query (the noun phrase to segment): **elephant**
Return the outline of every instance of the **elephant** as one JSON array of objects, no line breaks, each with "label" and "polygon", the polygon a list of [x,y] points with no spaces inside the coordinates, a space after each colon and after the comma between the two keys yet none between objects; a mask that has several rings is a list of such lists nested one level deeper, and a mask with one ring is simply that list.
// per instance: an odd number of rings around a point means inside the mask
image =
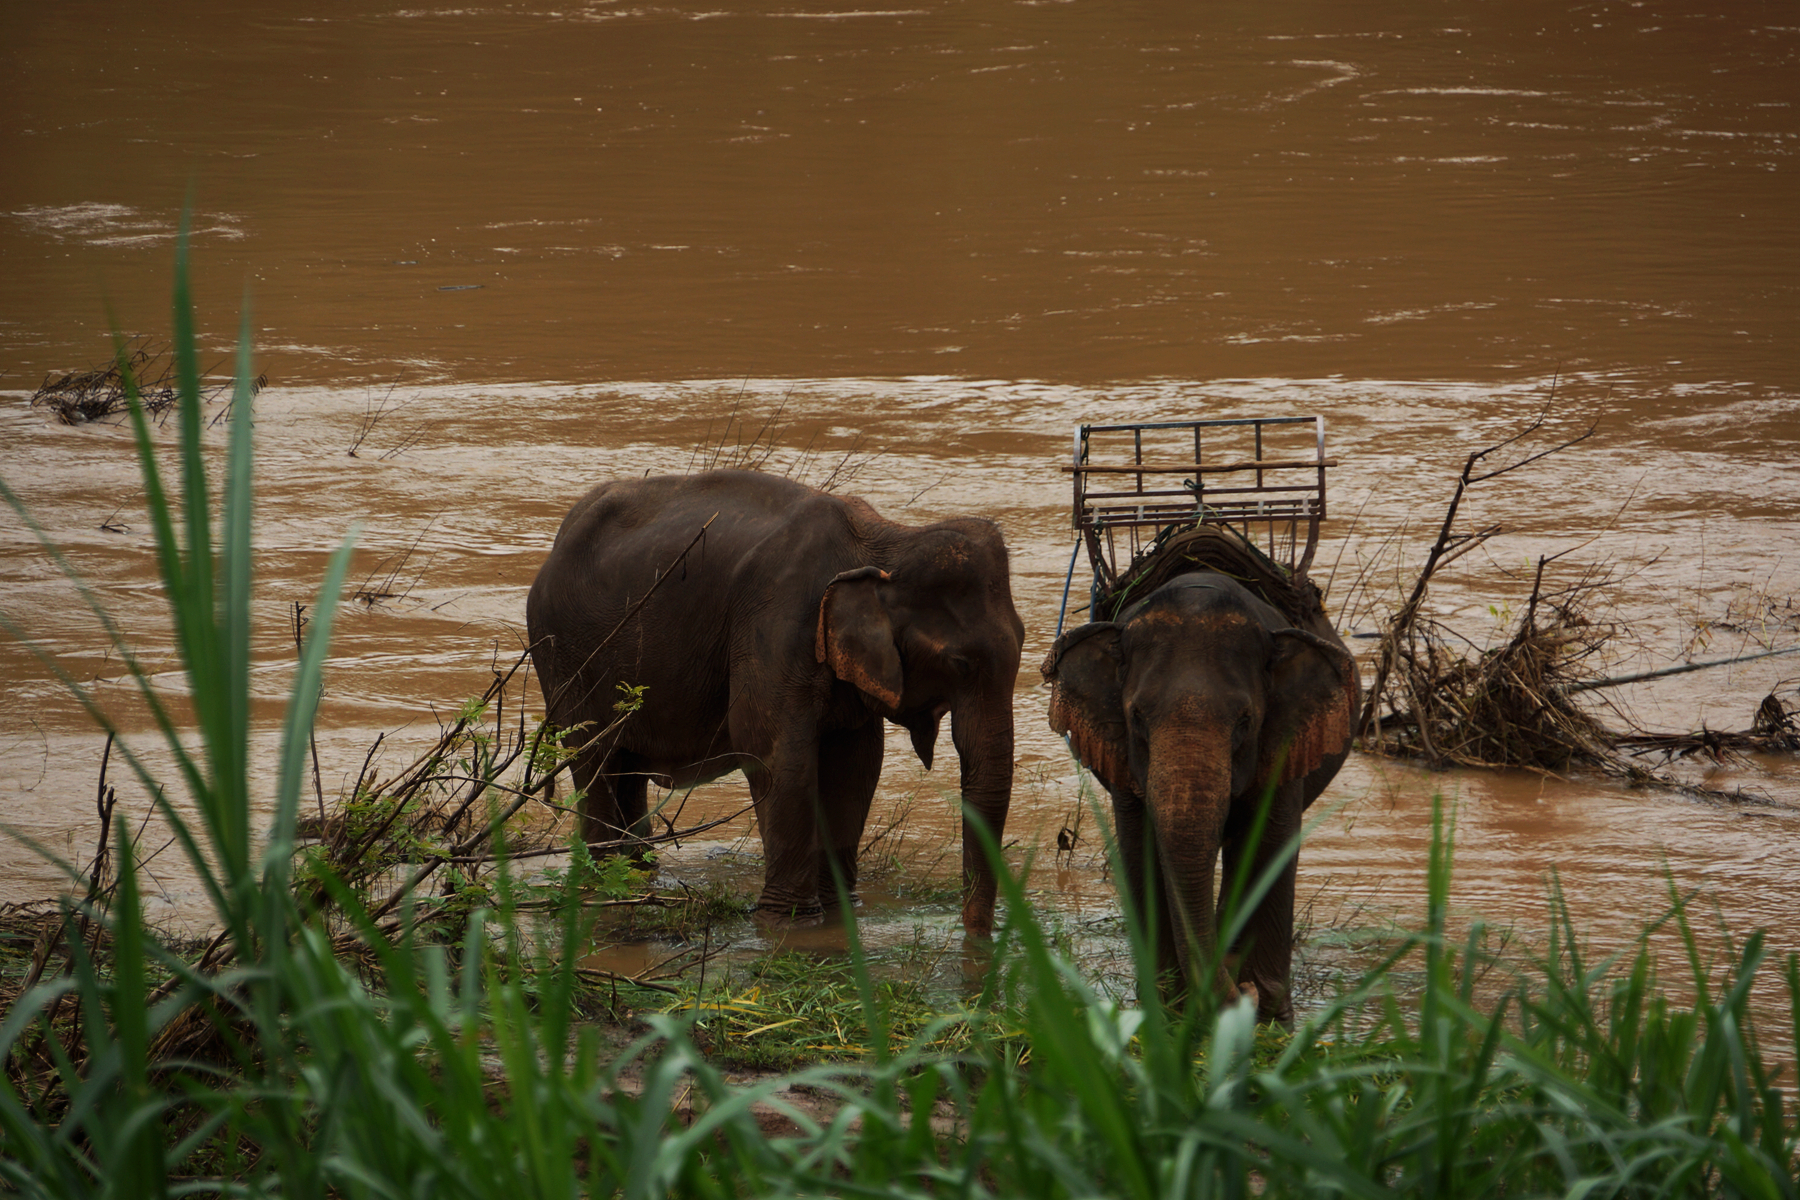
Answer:
[{"label": "elephant", "polygon": [[[527,631],[549,719],[578,750],[570,769],[582,800],[583,835],[590,843],[643,835],[647,783],[681,788],[742,770],[747,779],[766,858],[758,914],[779,923],[814,919],[836,898],[837,878],[854,887],[857,851],[883,763],[883,719],[903,727],[927,770],[945,714],[959,759],[963,816],[963,927],[974,936],[991,934],[997,883],[972,823],[982,822],[998,842],[1007,818],[1013,778],[1013,698],[1024,632],[1011,595],[1007,549],[997,524],[977,517],[911,526],[884,519],[862,498],[829,494],[768,473],[728,469],[600,483],[570,508],[527,597]],[[641,689],[639,710],[615,722],[620,685]]]},{"label": "elephant", "polygon": [[[1226,885],[1244,865],[1252,882],[1299,834],[1301,814],[1320,794],[1347,757],[1360,689],[1356,663],[1315,602],[1298,625],[1232,576],[1208,569],[1181,572],[1123,609],[1117,620],[1087,623],[1058,637],[1041,669],[1052,688],[1049,722],[1111,795],[1125,887],[1140,915],[1154,894],[1159,967],[1186,987],[1212,987],[1223,999],[1254,993],[1260,1020],[1292,1024],[1291,965],[1295,862],[1291,856],[1225,956],[1216,955],[1215,864],[1222,850]],[[1270,802],[1264,830],[1245,863],[1248,838],[1263,796]]]}]

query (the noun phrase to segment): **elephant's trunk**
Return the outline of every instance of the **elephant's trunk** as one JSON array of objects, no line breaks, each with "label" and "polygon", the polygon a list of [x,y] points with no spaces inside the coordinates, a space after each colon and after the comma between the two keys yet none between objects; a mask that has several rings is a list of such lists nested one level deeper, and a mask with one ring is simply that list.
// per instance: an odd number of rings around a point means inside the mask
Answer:
[{"label": "elephant's trunk", "polygon": [[976,825],[984,827],[995,848],[1001,845],[1010,804],[1013,769],[1012,679],[1006,679],[972,696],[952,709],[952,737],[959,756],[963,817],[963,923],[967,933],[984,937],[992,932],[997,885],[995,875]]},{"label": "elephant's trunk", "polygon": [[1189,988],[1211,986],[1223,1000],[1236,996],[1236,988],[1217,948],[1216,900],[1216,865],[1231,798],[1232,766],[1229,737],[1221,737],[1217,730],[1170,721],[1152,734],[1148,748],[1146,798],[1156,838],[1158,868],[1163,886],[1155,900],[1168,906],[1171,920],[1162,926],[1173,930],[1175,958]]}]

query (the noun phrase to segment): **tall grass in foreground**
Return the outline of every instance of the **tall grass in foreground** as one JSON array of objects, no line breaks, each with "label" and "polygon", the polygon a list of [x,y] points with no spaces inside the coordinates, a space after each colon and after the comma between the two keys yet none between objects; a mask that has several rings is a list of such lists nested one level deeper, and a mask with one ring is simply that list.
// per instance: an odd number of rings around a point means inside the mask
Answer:
[{"label": "tall grass in foreground", "polygon": [[[1491,1195],[1795,1197],[1796,1119],[1758,1048],[1747,997],[1766,956],[1758,934],[1715,973],[1688,936],[1691,1005],[1660,992],[1647,948],[1627,962],[1586,963],[1567,916],[1549,955],[1493,1005],[1476,1002],[1479,930],[1460,946],[1446,937],[1451,841],[1434,830],[1427,925],[1270,1055],[1258,1058],[1248,1004],[1176,1013],[1107,1001],[1054,948],[1015,878],[1001,873],[1007,909],[988,997],[1006,995],[1018,1024],[995,1029],[977,1009],[940,1017],[897,1046],[863,957],[853,956],[872,1061],[812,1068],[750,1088],[732,1088],[693,1046],[687,1019],[657,1014],[621,1054],[575,1020],[581,987],[570,952],[584,934],[573,890],[544,956],[522,949],[508,910],[474,914],[459,946],[381,932],[350,888],[324,880],[361,929],[375,968],[362,972],[334,955],[330,934],[295,903],[289,876],[302,751],[345,554],[331,560],[289,709],[271,833],[256,853],[248,772],[250,425],[244,388],[232,423],[219,545],[212,537],[183,251],[177,255],[176,318],[183,490],[167,497],[142,417],[134,417],[163,570],[205,752],[186,758],[153,692],[143,689],[196,804],[198,830],[169,810],[233,953],[203,971],[146,936],[133,859],[122,853],[107,963],[74,951],[73,973],[24,995],[0,1023],[0,1186],[39,1196],[251,1195],[385,1197],[1086,1196]],[[756,1110],[799,1082],[840,1103],[824,1120],[788,1107],[797,1134],[766,1136]],[[63,995],[76,1003],[81,1036],[72,1055],[44,1024]],[[968,1022],[967,1050],[951,1056],[933,1048],[950,1022]],[[1783,969],[1800,1036],[1800,970],[1790,955]],[[1404,962],[1418,985],[1402,1005],[1388,969]],[[199,1020],[219,1035],[205,1044],[173,1034]],[[1154,958],[1136,946],[1146,995]]]}]

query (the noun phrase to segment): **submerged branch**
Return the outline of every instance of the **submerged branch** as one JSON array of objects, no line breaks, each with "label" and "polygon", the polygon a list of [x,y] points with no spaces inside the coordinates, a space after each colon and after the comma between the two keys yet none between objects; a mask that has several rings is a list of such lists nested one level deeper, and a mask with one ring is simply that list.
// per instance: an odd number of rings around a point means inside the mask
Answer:
[{"label": "submerged branch", "polygon": [[1731,657],[1684,664],[1621,676],[1579,682],[1563,686],[1561,690],[1566,694],[1595,689],[1611,687],[1697,671],[1719,666],[1729,665],[1800,652],[1800,646],[1795,646]]}]

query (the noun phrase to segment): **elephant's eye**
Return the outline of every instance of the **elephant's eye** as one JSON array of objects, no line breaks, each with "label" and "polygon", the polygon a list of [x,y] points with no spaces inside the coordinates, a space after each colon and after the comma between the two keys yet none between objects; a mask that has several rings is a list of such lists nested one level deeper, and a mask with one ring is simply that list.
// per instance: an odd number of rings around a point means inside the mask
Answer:
[{"label": "elephant's eye", "polygon": [[950,654],[945,658],[949,666],[959,679],[970,679],[977,673],[977,665],[974,660],[966,656],[958,654]]}]

